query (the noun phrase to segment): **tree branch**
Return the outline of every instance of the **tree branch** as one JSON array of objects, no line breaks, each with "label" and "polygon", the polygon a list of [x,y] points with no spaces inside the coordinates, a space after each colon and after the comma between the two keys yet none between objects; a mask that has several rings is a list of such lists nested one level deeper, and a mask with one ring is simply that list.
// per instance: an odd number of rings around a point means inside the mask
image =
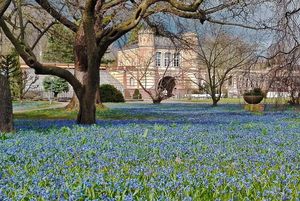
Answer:
[{"label": "tree branch", "polygon": [[1,19],[4,13],[7,9],[9,6],[11,2],[11,0],[1,0],[0,5],[0,17]]},{"label": "tree branch", "polygon": [[58,22],[55,21],[51,22],[42,32],[41,30],[39,35],[33,44],[31,48],[32,51],[36,46],[40,40],[53,25],[58,24],[56,23]]},{"label": "tree branch", "polygon": [[244,24],[238,23],[228,22],[224,21],[216,20],[210,17],[209,16],[206,20],[206,21],[216,24],[230,26],[235,26],[244,28],[249,29],[258,30],[273,29],[275,28],[268,27],[267,25],[264,24],[262,27],[257,27]]},{"label": "tree branch", "polygon": [[196,0],[191,4],[190,5],[183,3],[181,3],[185,1],[169,0],[163,0],[166,2],[170,3],[174,8],[179,10],[182,11],[191,12],[195,12],[198,8],[204,1],[205,0]]},{"label": "tree branch", "polygon": [[3,19],[0,19],[0,26],[7,37],[11,42],[14,46],[16,50],[28,66],[34,69],[36,74],[42,74],[47,75],[45,74],[54,75],[60,77],[66,80],[71,84],[74,89],[74,91],[78,93],[80,91],[81,91],[82,87],[81,83],[76,79],[72,73],[65,69],[54,66],[46,65],[44,65],[37,61],[35,56],[29,47],[25,44],[20,43],[17,39],[12,33],[7,26]]},{"label": "tree branch", "polygon": [[58,21],[60,22],[74,32],[77,32],[78,28],[78,26],[74,23],[72,22],[64,16],[59,12],[53,8],[47,0],[35,0],[38,4],[54,18]]}]

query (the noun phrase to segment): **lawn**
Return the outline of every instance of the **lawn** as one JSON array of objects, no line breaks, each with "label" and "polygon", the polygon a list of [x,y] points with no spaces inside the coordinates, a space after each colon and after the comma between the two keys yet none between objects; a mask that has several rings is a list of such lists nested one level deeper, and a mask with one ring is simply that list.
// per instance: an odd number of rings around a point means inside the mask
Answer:
[{"label": "lawn", "polygon": [[45,119],[17,119],[15,123],[17,130],[16,134],[7,135],[0,140],[0,200],[188,200],[300,200],[300,114],[292,109],[277,112],[274,108],[267,108],[266,112],[259,114],[245,112],[239,104],[224,104],[217,107],[212,107],[206,104],[181,103],[166,103],[161,105],[141,104],[108,104],[109,110],[101,111],[96,115],[99,119],[96,125],[90,126],[79,126],[69,119],[61,120],[57,118]]},{"label": "lawn", "polygon": [[22,102],[18,101],[14,101],[13,104],[13,108],[15,113],[17,113],[27,111],[36,110],[45,109],[53,107],[57,107],[62,104],[57,102],[52,102],[52,104],[49,103],[49,101],[24,101]]}]

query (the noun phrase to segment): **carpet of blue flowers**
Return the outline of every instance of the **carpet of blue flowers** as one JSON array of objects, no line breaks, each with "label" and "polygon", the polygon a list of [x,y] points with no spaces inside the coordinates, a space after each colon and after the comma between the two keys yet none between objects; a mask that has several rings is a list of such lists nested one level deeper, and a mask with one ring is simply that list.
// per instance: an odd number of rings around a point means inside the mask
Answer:
[{"label": "carpet of blue flowers", "polygon": [[240,105],[223,105],[213,108],[208,105],[192,104],[165,104],[159,105],[137,104],[109,105],[116,110],[132,115],[141,114],[150,118],[142,120],[135,119],[125,120],[99,120],[96,126],[77,126],[73,121],[55,120],[16,120],[17,133],[7,136],[0,141],[0,200],[293,200],[300,201],[300,118],[299,113],[292,111],[274,111],[270,110],[261,114],[252,114],[243,110]]}]

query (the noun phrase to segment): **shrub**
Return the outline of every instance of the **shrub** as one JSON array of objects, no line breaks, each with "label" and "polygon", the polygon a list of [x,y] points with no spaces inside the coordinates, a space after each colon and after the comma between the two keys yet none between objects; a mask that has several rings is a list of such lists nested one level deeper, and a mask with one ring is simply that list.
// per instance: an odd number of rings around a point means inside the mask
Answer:
[{"label": "shrub", "polygon": [[125,102],[125,100],[123,94],[117,89],[112,85],[108,84],[104,84],[100,86],[100,96],[101,102]]},{"label": "shrub", "polygon": [[142,96],[139,90],[140,89],[135,89],[133,95],[133,99],[142,99]]}]

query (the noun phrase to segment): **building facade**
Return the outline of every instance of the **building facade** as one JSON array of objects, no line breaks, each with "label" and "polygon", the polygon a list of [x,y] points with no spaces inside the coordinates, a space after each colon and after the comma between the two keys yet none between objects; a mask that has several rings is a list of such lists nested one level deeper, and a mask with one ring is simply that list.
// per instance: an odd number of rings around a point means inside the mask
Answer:
[{"label": "building facade", "polygon": [[[154,93],[161,78],[167,76],[172,76],[176,78],[176,85],[174,91],[173,90],[174,97],[180,98],[185,97],[189,94],[199,91],[198,75],[206,76],[206,71],[204,70],[199,71],[198,55],[194,50],[198,43],[198,39],[195,33],[186,33],[182,36],[183,40],[189,45],[184,45],[169,38],[160,36],[156,36],[152,30],[141,30],[138,34],[138,39],[137,43],[126,46],[117,52],[117,67],[113,67],[109,69],[110,73],[118,80],[121,82],[124,87],[124,92],[127,99],[131,98],[135,89],[139,89],[145,99],[150,97],[145,91],[146,90]],[[231,75],[231,80],[223,85],[231,96],[237,96],[239,92],[238,87],[238,79]]]},{"label": "building facade", "polygon": [[[149,90],[151,93],[155,93],[156,86],[162,77],[167,76],[171,76],[176,78],[176,86],[174,90],[174,95],[178,97],[186,94],[191,87],[187,81],[185,72],[183,66],[191,65],[193,63],[185,59],[195,60],[196,56],[191,50],[184,50],[175,42],[167,38],[159,36],[156,36],[152,30],[143,30],[138,33],[138,42],[130,45],[118,51],[117,58],[117,66],[109,69],[110,73],[118,80],[121,82],[124,87],[125,96],[128,100],[131,98],[135,89],[139,89],[144,98],[149,98],[149,96],[143,89]],[[187,39],[190,36],[186,35]]]}]

